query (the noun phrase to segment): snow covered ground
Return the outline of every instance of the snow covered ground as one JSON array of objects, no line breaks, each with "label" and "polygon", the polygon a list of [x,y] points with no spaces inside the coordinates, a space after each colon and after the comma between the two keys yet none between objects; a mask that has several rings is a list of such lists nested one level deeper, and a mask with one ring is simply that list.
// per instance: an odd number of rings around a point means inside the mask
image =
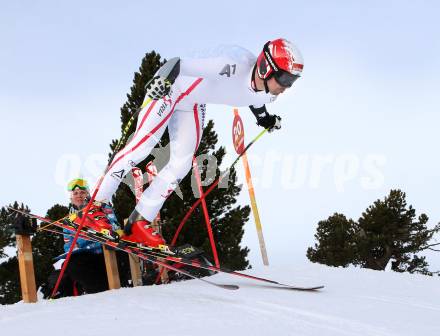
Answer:
[{"label": "snow covered ground", "polygon": [[223,290],[197,281],[188,281],[169,285],[121,289],[93,295],[27,304],[21,303],[0,307],[0,330],[2,335],[56,335],[69,336],[102,335],[109,336],[132,335],[177,335],[181,336],[218,335],[305,335],[309,336],[324,335],[424,335],[440,335],[440,278],[351,268],[347,269],[326,267],[321,265],[309,264],[303,266],[283,268],[278,267],[260,268],[247,271],[251,274],[270,277],[280,282],[302,285],[314,285],[325,284],[326,288],[318,292],[299,292],[267,287],[252,281],[225,275],[215,275],[209,279],[217,282],[238,284],[241,288],[236,291]]}]

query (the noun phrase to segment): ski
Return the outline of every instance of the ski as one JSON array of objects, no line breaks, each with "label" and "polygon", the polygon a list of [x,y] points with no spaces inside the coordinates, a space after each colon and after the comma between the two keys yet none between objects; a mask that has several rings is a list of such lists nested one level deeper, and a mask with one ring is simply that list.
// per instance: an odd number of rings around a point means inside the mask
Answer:
[{"label": "ski", "polygon": [[[269,284],[274,288],[299,291],[316,291],[324,288],[323,285],[306,287],[286,284],[270,279],[243,273],[237,271],[233,271],[223,267],[218,268],[210,264],[190,260],[174,255],[169,249],[166,253],[162,250],[152,248],[144,246],[140,248],[137,246],[128,245],[121,239],[117,244],[116,242],[108,241],[99,236],[95,236],[95,234],[91,232],[83,232],[82,238],[102,243],[105,245],[125,251],[125,252],[134,254],[138,256],[142,259],[149,260],[145,258],[160,259],[161,265],[165,267],[171,266],[163,261],[167,261],[216,272],[229,274],[234,276],[241,277]],[[75,228],[63,224],[37,215],[26,213],[20,210],[11,209],[15,211],[44,222],[50,223],[56,226],[61,227],[74,232]],[[200,280],[205,280],[195,277],[190,275],[191,278],[196,278]],[[185,274],[178,269],[177,271],[183,274]]]},{"label": "ski", "polygon": [[[101,243],[106,246],[112,249],[116,249],[139,257],[140,259],[151,262],[189,277],[196,280],[215,286],[219,288],[230,290],[235,290],[239,289],[239,286],[230,284],[221,284],[201,278],[196,277],[190,273],[175,267],[164,262],[160,260],[161,258],[156,256],[150,255],[143,253],[139,250],[128,247],[112,241],[106,240],[101,237],[94,237],[92,232],[85,232],[81,231],[79,237],[93,241]],[[58,227],[72,231],[77,231],[71,227],[50,219],[22,211],[14,208],[8,207],[9,209],[27,216]],[[60,234],[64,234],[61,231]]]}]

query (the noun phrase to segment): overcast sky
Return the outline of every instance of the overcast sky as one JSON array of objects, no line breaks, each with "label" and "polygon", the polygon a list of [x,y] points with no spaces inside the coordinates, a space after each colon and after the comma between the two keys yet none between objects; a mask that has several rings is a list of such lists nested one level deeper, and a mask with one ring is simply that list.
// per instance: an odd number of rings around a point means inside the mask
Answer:
[{"label": "overcast sky", "polygon": [[[272,263],[295,264],[304,260],[306,248],[312,244],[317,222],[336,212],[341,212],[356,220],[365,208],[377,199],[386,196],[391,188],[401,188],[418,213],[425,212],[430,218],[430,227],[440,221],[438,193],[440,165],[438,154],[439,133],[440,41],[439,6],[436,1],[225,1],[219,2],[191,1],[151,2],[147,1],[3,1],[0,5],[0,145],[2,157],[0,207],[16,200],[25,202],[36,213],[43,214],[55,203],[66,203],[65,182],[80,172],[93,184],[103,169],[110,141],[120,136],[120,109],[132,84],[133,75],[145,53],[154,50],[166,58],[186,55],[221,44],[238,44],[257,54],[267,40],[282,37],[292,40],[301,50],[305,59],[303,78],[267,109],[283,117],[282,130],[261,138],[249,152],[269,259]],[[231,140],[232,108],[227,106],[208,106],[208,118],[214,119],[221,143],[228,149],[228,163],[235,158]],[[251,249],[251,261],[257,265],[260,260],[254,224],[252,219],[246,226],[245,242]],[[248,142],[259,132],[249,111],[241,108]],[[429,255],[433,268],[440,269],[440,255]],[[240,202],[248,203],[248,195],[243,191]]]}]

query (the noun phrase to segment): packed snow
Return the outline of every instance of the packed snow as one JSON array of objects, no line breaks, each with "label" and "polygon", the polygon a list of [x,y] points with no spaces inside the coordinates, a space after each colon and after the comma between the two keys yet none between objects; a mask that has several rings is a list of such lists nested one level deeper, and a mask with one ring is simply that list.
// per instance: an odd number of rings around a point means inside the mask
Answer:
[{"label": "packed snow", "polygon": [[315,264],[308,264],[300,267],[260,267],[245,272],[251,274],[268,277],[280,282],[298,285],[325,285],[325,289],[315,292],[302,292],[276,288],[250,280],[219,274],[208,278],[214,282],[240,285],[240,289],[235,291],[221,289],[195,280],[163,285],[120,289],[97,294],[48,301],[42,300],[35,304],[20,303],[0,307],[0,329],[2,335],[33,335],[38,334],[71,336],[102,335],[108,336],[133,335],[177,335],[182,336],[223,335],[302,335],[306,336],[327,335],[399,335],[440,335],[440,278],[353,268],[333,268]]}]

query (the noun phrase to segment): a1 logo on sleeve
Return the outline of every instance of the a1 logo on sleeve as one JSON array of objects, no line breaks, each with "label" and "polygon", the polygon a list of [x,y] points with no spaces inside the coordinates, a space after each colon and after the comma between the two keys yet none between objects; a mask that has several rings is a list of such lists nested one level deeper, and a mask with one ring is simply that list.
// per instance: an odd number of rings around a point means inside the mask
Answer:
[{"label": "a1 logo on sleeve", "polygon": [[231,77],[231,75],[234,75],[236,71],[236,64],[226,64],[222,69],[219,74],[222,76],[225,75],[228,77]]}]

